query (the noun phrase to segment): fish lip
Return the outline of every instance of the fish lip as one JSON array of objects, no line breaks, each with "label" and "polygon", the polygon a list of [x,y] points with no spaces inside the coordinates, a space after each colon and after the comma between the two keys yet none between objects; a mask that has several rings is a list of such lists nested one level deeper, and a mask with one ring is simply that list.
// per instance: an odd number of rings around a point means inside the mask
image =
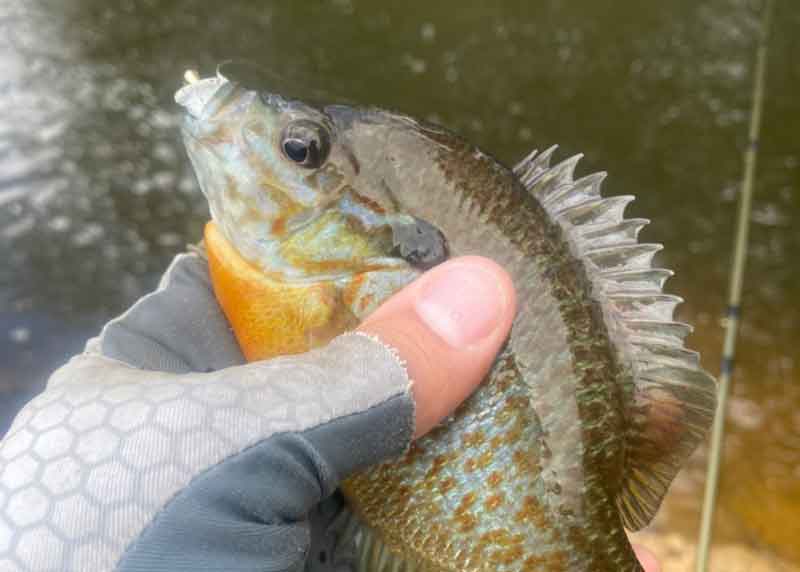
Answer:
[{"label": "fish lip", "polygon": [[209,115],[206,110],[210,102],[214,100],[222,87],[229,83],[224,77],[219,76],[200,79],[192,83],[185,85],[176,91],[174,98],[175,102],[186,110],[190,116],[196,119],[202,119]]}]

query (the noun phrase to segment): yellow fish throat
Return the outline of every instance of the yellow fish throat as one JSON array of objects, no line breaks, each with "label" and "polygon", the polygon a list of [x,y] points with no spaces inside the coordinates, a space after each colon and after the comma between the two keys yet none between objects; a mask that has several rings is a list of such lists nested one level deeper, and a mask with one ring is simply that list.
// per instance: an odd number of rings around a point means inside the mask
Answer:
[{"label": "yellow fish throat", "polygon": [[269,277],[257,267],[243,258],[231,245],[212,221],[205,226],[204,236],[208,259],[210,276],[216,297],[233,330],[244,355],[248,361],[260,360],[280,355],[300,353],[324,344],[340,333],[355,326],[358,320],[349,309],[348,298],[353,298],[359,286],[359,280],[353,278],[350,288],[341,288],[334,281],[324,281],[306,284],[290,283]]}]

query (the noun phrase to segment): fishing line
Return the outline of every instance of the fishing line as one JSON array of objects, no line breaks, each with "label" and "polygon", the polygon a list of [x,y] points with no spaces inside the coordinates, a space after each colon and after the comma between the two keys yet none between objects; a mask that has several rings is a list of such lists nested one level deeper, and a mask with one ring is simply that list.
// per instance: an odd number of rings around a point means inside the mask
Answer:
[{"label": "fishing line", "polygon": [[747,147],[744,156],[744,171],[740,196],[733,264],[729,285],[729,293],[718,395],[718,405],[713,425],[698,544],[696,572],[707,572],[713,519],[716,504],[726,408],[734,362],[736,341],[741,314],[740,306],[747,251],[749,225],[763,104],[768,42],[773,0],[766,0],[762,14],[757,51],[755,77]]}]

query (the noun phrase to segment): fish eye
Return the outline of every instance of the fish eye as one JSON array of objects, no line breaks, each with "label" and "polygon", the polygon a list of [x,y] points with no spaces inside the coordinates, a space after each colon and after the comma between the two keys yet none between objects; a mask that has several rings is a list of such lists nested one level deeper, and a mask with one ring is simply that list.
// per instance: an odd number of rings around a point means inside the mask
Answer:
[{"label": "fish eye", "polygon": [[280,146],[285,157],[294,163],[305,168],[314,169],[319,168],[327,159],[330,149],[330,137],[326,128],[320,124],[307,120],[298,120],[288,125],[282,133]]}]

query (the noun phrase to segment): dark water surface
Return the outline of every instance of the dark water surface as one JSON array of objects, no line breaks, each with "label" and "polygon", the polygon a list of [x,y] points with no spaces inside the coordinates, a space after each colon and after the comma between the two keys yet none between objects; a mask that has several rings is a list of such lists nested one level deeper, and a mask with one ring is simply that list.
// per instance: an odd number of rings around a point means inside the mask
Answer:
[{"label": "dark water surface", "polygon": [[[0,431],[6,427],[17,407],[41,388],[49,372],[76,350],[105,322],[152,288],[173,254],[198,238],[207,213],[177,135],[177,109],[171,98],[187,66],[209,74],[223,58],[247,58],[277,71],[304,89],[322,89],[355,101],[380,105],[444,123],[511,164],[531,148],[560,143],[562,155],[586,153],[582,171],[608,170],[606,193],[638,196],[628,214],[654,219],[643,237],[666,246],[660,262],[678,271],[669,288],[687,299],[679,314],[698,328],[690,343],[703,353],[706,366],[716,373],[738,185],[747,130],[759,4],[741,0],[673,0],[669,2],[509,1],[486,3],[418,0],[393,4],[363,1],[283,2],[172,0],[0,0]],[[800,3],[778,0],[769,58],[768,84],[745,294],[745,305],[715,539],[742,542],[800,563],[800,251],[800,42]],[[703,475],[702,452],[676,485],[667,508],[668,525],[690,537],[696,530]]]}]

